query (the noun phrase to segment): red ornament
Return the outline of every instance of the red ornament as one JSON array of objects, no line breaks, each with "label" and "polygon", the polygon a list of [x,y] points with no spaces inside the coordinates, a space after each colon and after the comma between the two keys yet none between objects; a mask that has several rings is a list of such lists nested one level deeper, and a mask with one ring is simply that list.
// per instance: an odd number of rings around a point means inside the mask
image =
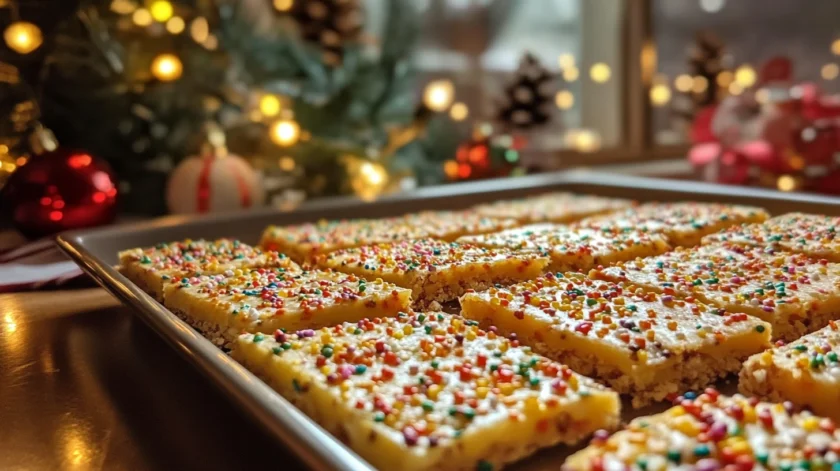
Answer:
[{"label": "red ornament", "polygon": [[36,238],[66,230],[97,226],[111,222],[115,219],[117,189],[112,171],[107,163],[81,151],[71,151],[59,148],[53,151],[33,156],[26,164],[11,175],[2,195],[4,211],[9,213],[16,228],[27,237]]}]

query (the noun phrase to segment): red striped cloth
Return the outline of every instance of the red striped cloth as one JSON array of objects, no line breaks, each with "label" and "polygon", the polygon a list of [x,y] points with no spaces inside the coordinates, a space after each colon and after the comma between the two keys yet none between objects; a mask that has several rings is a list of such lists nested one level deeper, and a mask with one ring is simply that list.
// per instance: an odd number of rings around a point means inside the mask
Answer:
[{"label": "red striped cloth", "polygon": [[86,279],[81,269],[64,255],[56,245],[52,238],[46,238],[32,242],[28,242],[16,233],[9,231],[0,232],[0,293],[53,288],[66,286],[72,282]]}]

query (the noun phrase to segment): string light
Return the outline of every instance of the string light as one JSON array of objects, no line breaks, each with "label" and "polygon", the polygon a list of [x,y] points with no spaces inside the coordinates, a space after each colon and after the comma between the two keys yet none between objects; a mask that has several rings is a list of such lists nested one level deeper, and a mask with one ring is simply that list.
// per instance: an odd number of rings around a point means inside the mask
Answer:
[{"label": "string light", "polygon": [[604,63],[595,63],[590,69],[590,78],[597,83],[604,83],[608,81],[611,75],[611,71],[609,66]]},{"label": "string light", "polygon": [[207,36],[207,38],[202,42],[202,46],[209,50],[215,50],[218,46],[218,40],[216,36],[212,34],[211,34]]},{"label": "string light", "polygon": [[650,91],[650,97],[651,103],[655,106],[662,106],[666,104],[670,101],[671,97],[671,93],[670,89],[666,83],[660,83],[653,86]]},{"label": "string light", "polygon": [[736,96],[740,95],[744,91],[744,87],[737,82],[733,82],[729,85],[728,89],[730,94]]},{"label": "string light", "polygon": [[836,64],[830,63],[822,66],[821,71],[821,75],[824,80],[833,80],[837,78],[840,73],[840,67]]},{"label": "string light", "polygon": [[4,31],[3,37],[7,46],[16,52],[22,54],[27,54],[37,49],[42,44],[43,40],[42,33],[39,27],[32,23],[21,21],[16,21],[9,25]]},{"label": "string light", "polygon": [[840,39],[836,39],[832,44],[831,47],[832,53],[836,55],[840,56]]},{"label": "string light", "polygon": [[443,166],[444,172],[449,179],[454,179],[458,177],[459,165],[455,160],[447,160]]},{"label": "string light", "polygon": [[271,139],[277,144],[281,146],[290,146],[298,142],[301,133],[300,126],[294,121],[290,119],[282,119],[274,123],[271,129]]},{"label": "string light", "polygon": [[180,59],[175,54],[161,54],[154,59],[151,66],[151,70],[154,77],[164,82],[176,80],[182,76],[183,66]]},{"label": "string light", "polygon": [[292,0],[274,0],[273,5],[275,9],[282,12],[289,11],[293,7],[294,1]]},{"label": "string light", "polygon": [[113,0],[110,5],[110,9],[117,14],[121,14],[125,15],[133,13],[136,10],[137,6],[135,3],[129,0]]},{"label": "string light", "polygon": [[790,175],[780,175],[777,181],[777,187],[780,191],[787,192],[793,191],[796,187],[796,182],[795,178]]},{"label": "string light", "polygon": [[167,21],[173,16],[174,12],[173,6],[169,1],[165,0],[156,0],[151,4],[149,8],[151,15],[154,20],[162,23]]},{"label": "string light", "polygon": [[708,87],[708,81],[705,77],[701,76],[695,76],[693,79],[692,89],[694,93],[699,94],[705,92]]},{"label": "string light", "polygon": [[185,27],[185,21],[181,17],[177,16],[172,16],[166,23],[166,30],[172,34],[179,34],[184,31]]},{"label": "string light", "polygon": [[572,108],[574,104],[574,95],[570,91],[566,90],[560,90],[555,96],[555,103],[558,108],[565,110]]},{"label": "string light", "polygon": [[709,13],[715,13],[721,10],[724,6],[726,0],[699,0],[700,8]]},{"label": "string light", "polygon": [[565,54],[561,54],[558,58],[558,63],[560,68],[563,69],[575,67],[575,59],[573,55],[567,53]]},{"label": "string light", "polygon": [[280,159],[279,163],[279,167],[283,170],[288,172],[294,170],[296,164],[294,158],[287,156],[285,156]]},{"label": "string light", "polygon": [[458,121],[462,121],[467,118],[469,114],[469,110],[466,104],[458,102],[453,104],[450,110],[450,116],[453,120]]},{"label": "string light", "polygon": [[717,84],[721,87],[725,88],[729,86],[733,82],[734,78],[734,74],[729,71],[722,71],[717,75],[716,80]]},{"label": "string light", "polygon": [[692,89],[694,81],[690,75],[686,74],[682,74],[675,78],[674,87],[679,91],[685,93],[689,92]]},{"label": "string light", "polygon": [[568,131],[565,137],[566,144],[579,152],[585,153],[594,152],[601,148],[601,140],[599,134],[593,130],[585,129],[575,129]]},{"label": "string light", "polygon": [[739,84],[742,88],[748,88],[755,84],[757,77],[755,70],[751,66],[747,65],[742,65],[736,70],[735,75],[735,82]]},{"label": "string light", "polygon": [[576,66],[572,66],[563,69],[562,73],[563,79],[567,82],[572,82],[576,81],[579,77],[579,70]]},{"label": "string light", "polygon": [[269,94],[265,94],[260,98],[259,107],[262,115],[269,117],[276,116],[280,112],[281,108],[281,104],[279,99],[275,95]]},{"label": "string light", "polygon": [[448,80],[437,80],[431,82],[424,88],[423,101],[426,107],[436,112],[441,112],[447,109],[450,105],[454,97],[454,86],[452,82]]},{"label": "string light", "polygon": [[765,104],[768,103],[770,96],[769,90],[765,88],[760,88],[762,89],[757,90],[755,94],[755,98],[757,103],[761,104]]},{"label": "string light", "polygon": [[209,25],[207,19],[203,17],[196,17],[192,22],[190,26],[190,34],[194,41],[198,43],[202,43],[206,40],[209,35]]},{"label": "string light", "polygon": [[132,17],[132,21],[138,26],[145,27],[151,25],[153,21],[153,18],[150,12],[144,8],[139,8],[133,12]]}]

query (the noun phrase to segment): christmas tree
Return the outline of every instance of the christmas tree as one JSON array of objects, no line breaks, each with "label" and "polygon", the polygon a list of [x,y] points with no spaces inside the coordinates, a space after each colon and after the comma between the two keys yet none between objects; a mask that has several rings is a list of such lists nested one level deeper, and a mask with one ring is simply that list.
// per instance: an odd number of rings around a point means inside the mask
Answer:
[{"label": "christmas tree", "polygon": [[549,122],[551,115],[552,98],[555,86],[554,76],[543,66],[535,56],[527,52],[521,60],[513,80],[504,89],[505,96],[499,110],[498,120],[502,122],[505,127],[516,129],[529,129]]},{"label": "christmas tree", "polygon": [[726,95],[726,87],[732,80],[732,74],[724,65],[724,43],[710,32],[699,32],[696,36],[695,41],[689,51],[688,58],[688,74],[678,80],[676,85],[681,93],[674,101],[673,112],[679,120],[687,123],[692,121],[698,110],[710,105],[716,104]]},{"label": "christmas tree", "polygon": [[[256,167],[281,176],[271,180],[311,195],[357,192],[366,182],[349,180],[371,174],[354,172],[364,162],[380,170],[374,186],[383,192],[405,175],[429,184],[442,178],[442,169],[425,155],[421,138],[433,141],[433,137],[418,131],[405,140],[405,130],[416,125],[413,70],[408,60],[418,32],[418,15],[411,0],[381,2],[385,11],[375,40],[366,33],[363,11],[358,0],[152,0],[139,4],[132,0],[85,0],[48,42],[43,65],[31,79],[39,97],[41,119],[65,146],[80,148],[109,161],[121,181],[122,200],[127,210],[148,213],[164,213],[163,192],[169,174],[176,163],[200,150],[203,125],[216,122],[225,133],[228,151],[244,157]],[[424,128],[435,129],[434,118],[423,120]]]}]

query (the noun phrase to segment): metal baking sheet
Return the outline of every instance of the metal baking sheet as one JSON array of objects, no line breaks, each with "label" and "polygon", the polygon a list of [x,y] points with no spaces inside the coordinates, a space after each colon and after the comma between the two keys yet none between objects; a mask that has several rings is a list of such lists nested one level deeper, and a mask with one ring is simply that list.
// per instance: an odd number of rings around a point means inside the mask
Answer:
[{"label": "metal baking sheet", "polygon": [[[256,243],[263,229],[270,224],[281,225],[336,218],[393,216],[428,209],[461,209],[480,203],[559,190],[648,201],[667,201],[686,200],[746,204],[764,207],[773,215],[796,211],[840,216],[840,198],[789,193],[695,182],[614,175],[579,170],[569,172],[424,188],[366,203],[350,198],[326,199],[306,204],[291,213],[271,209],[198,217],[170,217],[136,224],[65,233],[57,237],[58,245],[104,288],[136,310],[138,315],[278,440],[285,444],[313,469],[350,470],[368,470],[373,468],[352,451],[321,428],[265,384],[124,277],[114,268],[119,250],[188,238],[205,238],[234,237],[249,243]],[[576,449],[559,446],[541,452],[509,468],[520,470],[557,469],[563,458]],[[633,412],[626,406],[625,419],[665,409],[665,404]],[[723,390],[732,390],[733,385],[721,384]]]}]

